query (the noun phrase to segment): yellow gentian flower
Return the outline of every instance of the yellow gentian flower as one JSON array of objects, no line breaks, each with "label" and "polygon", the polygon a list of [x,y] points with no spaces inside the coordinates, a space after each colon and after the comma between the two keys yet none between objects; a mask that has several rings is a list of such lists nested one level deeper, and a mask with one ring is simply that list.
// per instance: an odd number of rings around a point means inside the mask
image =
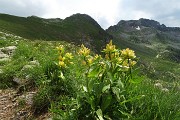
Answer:
[{"label": "yellow gentian flower", "polygon": [[65,56],[66,58],[71,59],[73,58],[72,53],[66,53]]},{"label": "yellow gentian flower", "polygon": [[112,52],[114,52],[116,50],[115,45],[112,44],[112,40],[110,40],[110,43],[106,45],[106,47],[103,51],[107,53]]},{"label": "yellow gentian flower", "polygon": [[84,56],[88,56],[90,53],[90,49],[86,48],[82,43],[81,48],[79,51],[79,54]]},{"label": "yellow gentian flower", "polygon": [[136,57],[134,51],[129,49],[130,48],[127,48],[121,51],[121,56],[126,59],[134,59]]},{"label": "yellow gentian flower", "polygon": [[61,53],[64,52],[64,46],[62,45],[58,45],[60,46],[55,48]]},{"label": "yellow gentian flower", "polygon": [[59,66],[62,67],[66,67],[66,63],[65,65],[64,61],[59,61]]}]

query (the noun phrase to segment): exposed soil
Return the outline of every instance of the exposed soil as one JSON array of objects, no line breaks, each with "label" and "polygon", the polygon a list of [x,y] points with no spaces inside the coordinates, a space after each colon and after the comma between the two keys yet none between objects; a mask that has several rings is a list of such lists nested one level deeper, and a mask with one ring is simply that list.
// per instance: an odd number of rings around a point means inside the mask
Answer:
[{"label": "exposed soil", "polygon": [[12,89],[8,89],[4,90],[0,90],[0,120],[13,120],[15,111],[17,106],[16,102],[13,102],[14,94],[15,96],[15,91]]},{"label": "exposed soil", "polygon": [[31,111],[31,106],[33,102],[32,101],[33,95],[37,92],[27,92],[20,95],[18,95],[16,90],[14,89],[7,89],[3,90],[0,90],[0,120],[26,120],[30,119],[37,120],[51,120],[50,114],[49,113],[45,113],[45,114],[34,117],[32,112]]}]

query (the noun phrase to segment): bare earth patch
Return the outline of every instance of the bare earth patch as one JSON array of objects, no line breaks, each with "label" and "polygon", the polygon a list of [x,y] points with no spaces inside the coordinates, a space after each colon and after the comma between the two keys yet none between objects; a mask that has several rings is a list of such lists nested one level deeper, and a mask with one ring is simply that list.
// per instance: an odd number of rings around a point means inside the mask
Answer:
[{"label": "bare earth patch", "polygon": [[27,92],[21,95],[18,95],[16,90],[12,89],[6,89],[4,90],[0,90],[0,120],[23,120],[32,119],[32,118],[36,120],[51,120],[50,114],[48,113],[34,117],[31,111],[31,106],[33,102],[32,101],[33,95],[37,92]]},{"label": "bare earth patch", "polygon": [[16,106],[16,103],[14,102],[13,101],[14,96],[13,98],[14,94],[15,96],[15,91],[12,89],[7,89],[5,90],[0,90],[0,119],[3,120],[12,120],[14,118],[14,114]]}]

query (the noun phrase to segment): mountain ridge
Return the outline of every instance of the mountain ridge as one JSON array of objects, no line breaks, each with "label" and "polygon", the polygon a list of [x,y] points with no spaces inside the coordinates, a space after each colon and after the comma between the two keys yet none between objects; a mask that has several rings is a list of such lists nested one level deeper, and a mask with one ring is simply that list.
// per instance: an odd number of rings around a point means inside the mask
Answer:
[{"label": "mountain ridge", "polygon": [[16,34],[19,36],[29,39],[33,39],[54,40],[64,40],[69,42],[73,42],[75,44],[84,44],[95,51],[100,51],[105,44],[111,39],[112,39],[112,36],[110,35],[104,30],[101,27],[95,20],[88,15],[82,14],[75,14],[71,16],[64,19],[56,18],[46,19],[35,16],[23,17],[19,17],[6,14],[0,14],[0,29],[3,29]]}]

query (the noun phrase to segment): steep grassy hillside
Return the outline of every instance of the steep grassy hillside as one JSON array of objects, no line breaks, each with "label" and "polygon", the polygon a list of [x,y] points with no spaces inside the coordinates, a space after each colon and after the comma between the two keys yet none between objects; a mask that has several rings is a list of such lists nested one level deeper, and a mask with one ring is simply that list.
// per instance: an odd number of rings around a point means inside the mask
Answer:
[{"label": "steep grassy hillside", "polygon": [[5,14],[0,14],[0,28],[1,30],[5,30],[25,38],[32,39],[54,40],[62,40],[75,43],[76,44],[82,44],[82,43],[96,51],[98,51],[108,42],[111,37],[111,36],[106,33],[98,24],[96,21],[89,16],[84,14],[75,14],[63,20],[58,18],[54,19],[45,19],[34,16],[28,17],[27,18],[14,16]]}]

